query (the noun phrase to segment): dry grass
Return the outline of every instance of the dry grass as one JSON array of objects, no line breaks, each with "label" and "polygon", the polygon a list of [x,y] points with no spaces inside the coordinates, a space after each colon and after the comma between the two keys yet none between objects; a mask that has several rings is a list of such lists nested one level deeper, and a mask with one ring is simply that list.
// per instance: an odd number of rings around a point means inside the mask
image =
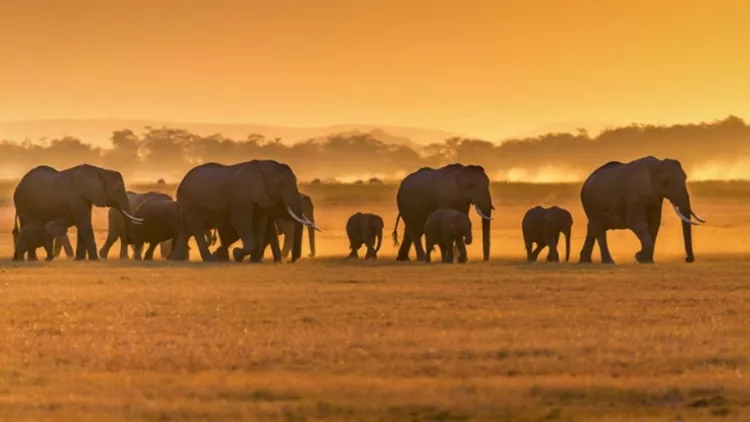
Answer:
[{"label": "dry grass", "polygon": [[[746,259],[750,222],[746,198],[728,199],[714,192],[695,196],[696,209],[711,224],[695,230],[696,264],[682,263],[679,225],[666,207],[654,266],[633,265],[637,244],[632,233],[611,233],[610,242],[618,266],[523,264],[519,226],[524,209],[541,202],[523,196],[502,198],[493,230],[495,260],[488,264],[476,262],[461,266],[394,263],[395,248],[387,241],[380,262],[345,261],[344,220],[352,211],[380,212],[391,227],[395,214],[392,204],[321,202],[317,215],[324,232],[318,237],[322,258],[281,265],[103,262],[10,263],[10,235],[0,236],[0,307],[0,420],[23,420],[496,420],[519,421],[750,420],[750,315],[750,264]],[[580,207],[571,199],[559,202],[575,213],[573,256],[576,260],[583,235]],[[103,211],[97,210],[95,225],[104,229]],[[12,209],[5,209],[0,217],[10,225]],[[479,258],[478,241],[470,250],[470,258]]]}]

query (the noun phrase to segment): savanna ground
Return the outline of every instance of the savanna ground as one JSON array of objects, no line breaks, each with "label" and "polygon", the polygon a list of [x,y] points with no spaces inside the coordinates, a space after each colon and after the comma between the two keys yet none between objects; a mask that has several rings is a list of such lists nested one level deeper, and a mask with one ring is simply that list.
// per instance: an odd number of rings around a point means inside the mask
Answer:
[{"label": "savanna ground", "polygon": [[[470,249],[470,263],[463,266],[394,262],[395,250],[389,237],[395,217],[394,186],[302,186],[317,204],[319,258],[291,264],[220,264],[114,261],[83,264],[62,259],[49,263],[11,263],[12,206],[3,208],[4,231],[0,241],[0,420],[259,420],[504,420],[511,421],[750,420],[750,281],[746,239],[750,238],[750,183],[703,183],[692,186],[694,208],[709,224],[694,230],[696,263],[684,264],[680,227],[666,204],[654,266],[633,263],[638,244],[631,232],[609,233],[616,266],[525,264],[519,226],[524,210],[539,203],[566,205],[575,217],[571,262],[577,260],[585,224],[577,199],[578,185],[494,185],[493,261],[480,263],[479,220],[474,216],[476,242]],[[345,261],[347,243],[343,229],[347,216],[358,210],[378,212],[386,219],[387,233],[379,262]],[[95,223],[100,244],[106,234],[105,210],[96,210]]]}]

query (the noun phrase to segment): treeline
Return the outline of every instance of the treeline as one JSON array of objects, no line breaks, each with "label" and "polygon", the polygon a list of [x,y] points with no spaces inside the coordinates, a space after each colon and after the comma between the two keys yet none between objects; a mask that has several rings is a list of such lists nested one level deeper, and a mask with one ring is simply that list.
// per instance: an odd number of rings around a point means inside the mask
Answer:
[{"label": "treeline", "polygon": [[337,134],[288,146],[279,139],[269,139],[254,133],[243,139],[230,139],[221,135],[200,136],[181,129],[148,127],[140,134],[128,129],[113,132],[108,148],[100,148],[75,138],[68,137],[40,142],[0,141],[0,165],[6,178],[11,174],[20,175],[30,168],[43,163],[63,169],[83,162],[118,169],[128,178],[143,180],[164,179],[177,182],[188,169],[198,164],[211,161],[231,163],[252,159],[272,158],[290,164],[300,180],[344,178],[398,178],[422,166],[439,166],[454,162],[481,164],[495,180],[521,179],[537,180],[547,174],[546,180],[571,180],[584,178],[591,170],[608,161],[615,160],[624,161],[647,155],[676,158],[682,162],[688,173],[714,173],[715,178],[750,178],[750,166],[746,166],[750,150],[750,126],[738,117],[731,116],[723,120],[707,123],[665,126],[635,124],[607,130],[592,138],[584,129],[576,133],[552,133],[537,137],[507,140],[500,144],[478,139],[452,138],[417,149],[409,146],[386,143],[371,133],[353,133]]}]

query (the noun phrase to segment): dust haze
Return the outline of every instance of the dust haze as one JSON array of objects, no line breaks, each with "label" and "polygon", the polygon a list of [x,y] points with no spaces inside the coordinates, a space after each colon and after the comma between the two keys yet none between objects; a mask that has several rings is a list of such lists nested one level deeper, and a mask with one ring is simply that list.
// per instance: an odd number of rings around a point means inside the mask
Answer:
[{"label": "dust haze", "polygon": [[625,161],[648,155],[674,158],[681,161],[691,180],[722,180],[750,178],[750,162],[745,158],[750,150],[750,127],[742,118],[730,116],[713,122],[672,125],[632,125],[609,128],[594,136],[582,128],[575,133],[549,133],[531,137],[508,139],[496,142],[468,137],[452,136],[420,144],[382,129],[350,130],[312,137],[294,143],[260,133],[229,137],[222,134],[202,135],[177,127],[132,127],[114,131],[107,139],[81,139],[74,137],[46,138],[31,140],[6,139],[0,142],[0,178],[15,179],[40,163],[63,169],[83,162],[119,170],[129,182],[156,181],[179,182],[186,171],[196,165],[207,162],[233,163],[247,160],[272,158],[291,165],[300,181],[357,182],[373,179],[397,181],[410,172],[424,166],[437,167],[454,162],[481,164],[494,181],[573,182],[582,180],[599,165],[612,160]]}]

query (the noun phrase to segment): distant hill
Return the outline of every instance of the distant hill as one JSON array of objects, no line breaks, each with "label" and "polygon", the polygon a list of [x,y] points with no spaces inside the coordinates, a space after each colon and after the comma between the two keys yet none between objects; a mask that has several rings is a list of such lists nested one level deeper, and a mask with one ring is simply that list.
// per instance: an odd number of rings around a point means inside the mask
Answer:
[{"label": "distant hill", "polygon": [[94,119],[46,119],[0,123],[0,140],[22,141],[28,139],[34,141],[44,138],[57,138],[65,136],[71,136],[96,146],[108,146],[113,131],[128,128],[137,133],[143,132],[145,126],[160,127],[164,126],[184,129],[196,134],[205,136],[219,133],[232,139],[245,139],[250,133],[261,134],[268,138],[282,138],[284,143],[291,144],[336,133],[365,132],[384,142],[412,146],[420,146],[443,141],[448,138],[461,135],[445,131],[419,128],[363,124],[337,125],[318,127],[291,127],[249,124],[193,123],[171,121],[149,120]]}]

